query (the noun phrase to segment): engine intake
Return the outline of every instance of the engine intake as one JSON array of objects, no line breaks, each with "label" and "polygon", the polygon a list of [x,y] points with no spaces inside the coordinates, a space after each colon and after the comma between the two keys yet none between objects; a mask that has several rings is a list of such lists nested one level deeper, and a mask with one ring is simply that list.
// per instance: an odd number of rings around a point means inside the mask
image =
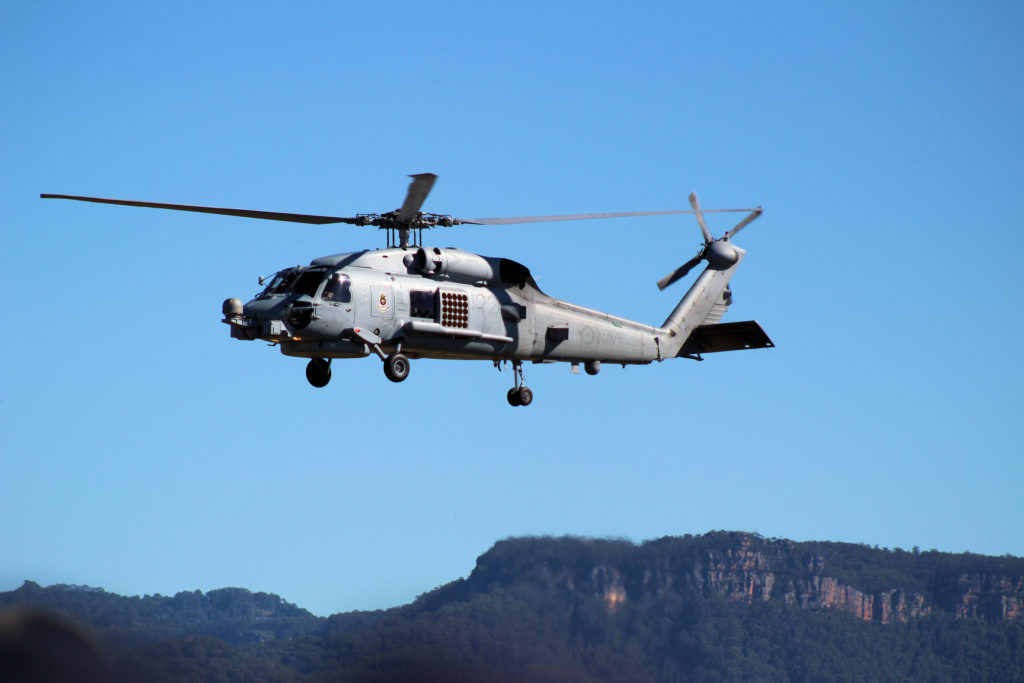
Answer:
[{"label": "engine intake", "polygon": [[500,283],[523,286],[530,276],[529,268],[509,259],[485,257],[453,248],[419,247],[416,252],[405,255],[403,262],[410,269],[429,276],[447,276],[452,279],[470,282]]},{"label": "engine intake", "polygon": [[416,252],[405,257],[405,262],[408,267],[427,275],[446,275],[451,278],[460,280],[494,282],[497,278],[496,269],[489,260],[478,255],[452,248],[443,249],[439,248],[427,248],[419,247]]}]

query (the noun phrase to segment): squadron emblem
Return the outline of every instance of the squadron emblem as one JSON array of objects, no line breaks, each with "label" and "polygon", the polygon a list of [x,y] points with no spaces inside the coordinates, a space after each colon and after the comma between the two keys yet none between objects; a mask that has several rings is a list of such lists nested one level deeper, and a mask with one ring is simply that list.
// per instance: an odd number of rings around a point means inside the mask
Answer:
[{"label": "squadron emblem", "polygon": [[389,311],[389,306],[386,294],[382,292],[379,298],[379,302],[377,307],[379,311],[384,312]]}]

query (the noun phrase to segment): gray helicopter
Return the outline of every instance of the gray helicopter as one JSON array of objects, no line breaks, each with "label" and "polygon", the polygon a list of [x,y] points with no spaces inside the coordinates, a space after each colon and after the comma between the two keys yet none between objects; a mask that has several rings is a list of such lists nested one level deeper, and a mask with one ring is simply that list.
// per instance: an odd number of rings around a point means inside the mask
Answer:
[{"label": "gray helicopter", "polygon": [[[506,396],[512,406],[529,406],[534,394],[525,384],[523,363],[569,362],[574,373],[581,364],[588,375],[597,375],[602,363],[643,364],[678,357],[702,360],[705,353],[772,347],[773,343],[756,321],[720,323],[731,301],[729,282],[746,253],[730,240],[761,213],[761,208],[702,211],[695,194],[688,197],[693,210],[466,219],[420,211],[438,176],[427,173],[413,175],[402,207],[389,213],[335,217],[48,194],[42,197],[316,224],[344,223],[387,230],[387,248],[332,255],[314,259],[308,266],[287,268],[260,282],[265,288],[246,304],[236,297],[225,300],[221,311],[234,339],[263,340],[279,346],[284,355],[310,359],[305,374],[313,387],[327,386],[333,359],[379,356],[388,380],[401,383],[410,373],[410,359],[425,358],[490,360],[500,369],[502,362],[512,362],[514,384]],[[526,266],[508,259],[482,256],[454,248],[426,247],[422,241],[422,229],[462,225],[490,225],[694,213],[705,241],[699,253],[657,283],[660,290],[670,286],[704,260],[707,266],[661,326],[648,325],[556,299],[542,292]],[[716,240],[706,226],[702,213],[730,211],[750,212],[731,230]]]}]

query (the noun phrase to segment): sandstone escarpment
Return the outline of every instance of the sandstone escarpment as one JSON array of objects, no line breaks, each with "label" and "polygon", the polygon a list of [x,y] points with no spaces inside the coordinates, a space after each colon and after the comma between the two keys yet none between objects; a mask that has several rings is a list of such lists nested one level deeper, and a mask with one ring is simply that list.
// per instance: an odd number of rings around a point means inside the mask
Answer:
[{"label": "sandstone escarpment", "polygon": [[[713,532],[707,535],[657,539],[638,546],[624,541],[592,541],[580,539],[521,539],[503,542],[482,557],[468,583],[501,583],[527,574],[539,583],[565,592],[600,598],[611,613],[634,601],[698,598],[718,598],[740,602],[776,601],[802,609],[827,609],[849,613],[860,619],[884,624],[904,622],[936,613],[949,613],[960,619],[1010,620],[1020,618],[1024,612],[1024,560],[962,555],[881,550],[849,544],[798,543],[739,532]],[[524,553],[517,553],[516,567],[503,565],[504,543],[523,544],[532,541],[539,545],[531,550],[534,561],[523,564]],[[959,567],[980,564],[993,571],[963,573]],[[565,553],[565,543],[578,545],[570,563]]]}]

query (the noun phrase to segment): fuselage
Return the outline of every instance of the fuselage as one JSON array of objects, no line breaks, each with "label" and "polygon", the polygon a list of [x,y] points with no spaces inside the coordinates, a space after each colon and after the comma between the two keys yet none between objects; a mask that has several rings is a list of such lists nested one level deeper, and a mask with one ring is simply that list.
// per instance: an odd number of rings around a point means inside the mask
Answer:
[{"label": "fuselage", "polygon": [[412,247],[365,251],[317,258],[307,267],[286,269],[276,274],[264,291],[242,306],[238,299],[225,302],[225,322],[232,326],[232,336],[241,339],[261,339],[278,344],[285,355],[310,358],[346,358],[399,350],[408,357],[584,362],[599,361],[628,364],[646,363],[663,358],[662,340],[672,332],[569,303],[543,294],[525,267],[507,259],[483,257],[462,250]]}]

